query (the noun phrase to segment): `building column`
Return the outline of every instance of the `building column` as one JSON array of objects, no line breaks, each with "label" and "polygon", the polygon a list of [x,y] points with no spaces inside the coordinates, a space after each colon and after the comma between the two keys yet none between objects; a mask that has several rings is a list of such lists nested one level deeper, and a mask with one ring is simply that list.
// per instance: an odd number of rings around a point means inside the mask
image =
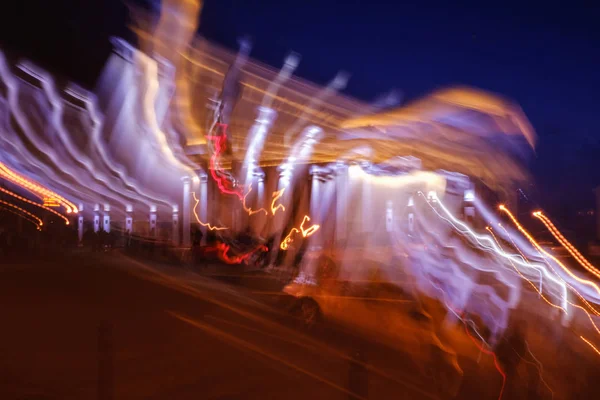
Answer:
[{"label": "building column", "polygon": [[[256,193],[255,208],[259,209],[263,208],[269,211],[265,205],[264,192],[264,187],[265,173],[259,169],[254,172],[254,177],[256,181]],[[252,228],[256,235],[261,235],[263,229],[266,222],[266,216],[263,212],[258,212],[254,218],[254,224]]]},{"label": "building column", "polygon": [[127,205],[126,208],[125,229],[125,233],[133,234],[133,217],[132,219],[133,208],[131,205]]},{"label": "building column", "polygon": [[336,227],[335,231],[336,243],[341,246],[347,239],[347,231],[348,227],[347,218],[348,190],[348,167],[346,164],[338,162],[336,166]]},{"label": "building column", "polygon": [[77,220],[78,222],[78,244],[81,245],[83,241],[84,227],[84,221],[83,212],[84,206],[81,202],[79,205],[78,203],[78,208],[79,212]]},{"label": "building column", "polygon": [[310,238],[311,242],[310,247],[317,249],[322,248],[324,236],[325,213],[327,209],[329,199],[331,195],[331,190],[326,186],[331,172],[328,168],[323,168],[315,165],[311,167],[311,185],[310,212],[311,224],[318,224],[322,227]]},{"label": "building column", "polygon": [[[362,180],[362,187],[363,191],[362,196],[362,233],[371,233],[373,224],[372,201],[372,190],[370,176],[365,170]],[[360,166],[364,170],[369,166]]]},{"label": "building column", "polygon": [[150,228],[149,233],[150,237],[155,238],[158,236],[157,227],[157,216],[156,212],[157,210],[156,206],[152,205],[150,208],[150,213],[149,218]]},{"label": "building column", "polygon": [[393,230],[394,215],[393,210],[393,201],[389,199],[386,203],[386,223],[385,221],[386,227],[386,232],[392,232]]},{"label": "building column", "polygon": [[[206,222],[208,219],[208,175],[202,171],[199,175],[199,211],[198,209],[200,221]],[[201,226],[200,227],[202,235],[201,241],[201,245],[206,245],[207,241],[208,230],[207,226]]]},{"label": "building column", "polygon": [[102,227],[105,232],[110,233],[110,213],[109,215],[110,210],[110,206],[109,204],[105,204],[104,207],[103,225]]},{"label": "building column", "polygon": [[408,232],[412,234],[415,230],[414,211],[414,197],[411,195],[409,198],[407,207],[408,219]]},{"label": "building column", "polygon": [[179,246],[179,223],[178,206],[173,206],[173,210],[172,239],[172,241],[175,246]]},{"label": "building column", "polygon": [[99,204],[95,204],[94,209],[94,224],[93,228],[95,233],[97,233],[100,229],[100,216],[99,214],[100,210],[100,206]]},{"label": "building column", "polygon": [[464,209],[463,210],[464,220],[472,226],[474,225],[475,215],[475,210],[474,203],[475,197],[473,189],[466,189],[464,192],[463,201],[463,205]]},{"label": "building column", "polygon": [[182,209],[182,235],[183,239],[182,242],[183,247],[191,247],[191,225],[190,221],[191,215],[191,211],[190,207],[191,197],[190,191],[191,179],[187,176],[182,178],[183,184]]}]

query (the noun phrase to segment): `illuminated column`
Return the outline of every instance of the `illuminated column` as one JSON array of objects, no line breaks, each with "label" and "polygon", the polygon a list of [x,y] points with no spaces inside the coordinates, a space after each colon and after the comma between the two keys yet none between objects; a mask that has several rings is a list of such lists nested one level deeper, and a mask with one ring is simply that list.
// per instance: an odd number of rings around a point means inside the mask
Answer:
[{"label": "illuminated column", "polygon": [[464,199],[463,197],[464,204],[464,208],[463,212],[465,221],[473,225],[475,217],[475,210],[474,203],[475,197],[473,189],[468,189],[464,191]]},{"label": "illuminated column", "polygon": [[[208,175],[202,171],[199,175],[199,211],[198,209],[200,221],[206,222],[208,219]],[[200,227],[202,234],[201,245],[206,245],[207,239],[208,230],[206,226],[202,226]]]},{"label": "illuminated column", "polygon": [[125,228],[125,232],[131,234],[133,233],[133,223],[132,214],[133,210],[132,205],[127,205],[126,208]]},{"label": "illuminated column", "polygon": [[[362,232],[366,233],[370,233],[372,230],[373,217],[372,214],[372,191],[370,179],[370,175],[366,173],[363,177],[362,213]],[[366,170],[365,166],[363,166],[363,170]]]},{"label": "illuminated column", "polygon": [[102,227],[105,232],[109,233],[110,231],[110,216],[109,214],[110,210],[110,206],[109,204],[105,204],[104,207],[103,225]]},{"label": "illuminated column", "polygon": [[84,218],[82,213],[84,208],[84,204],[80,203],[78,205],[79,214],[77,219],[78,223],[78,243],[81,244],[83,239],[84,229]]},{"label": "illuminated column", "polygon": [[328,169],[324,171],[324,181],[322,185],[322,195],[320,211],[318,222],[321,226],[320,230],[319,230],[321,238],[321,245],[325,244],[328,248],[332,245],[331,241],[334,239],[333,234],[335,227],[335,217],[331,214],[332,212],[333,202],[335,194],[335,188],[336,180],[332,170]]},{"label": "illuminated column", "polygon": [[190,207],[191,197],[190,191],[191,179],[187,176],[182,178],[183,184],[182,209],[182,234],[183,240],[182,245],[185,247],[191,247],[191,236],[190,232],[191,228],[190,220],[191,216],[191,211]]},{"label": "illuminated column", "polygon": [[310,204],[310,212],[311,224],[318,224],[322,226],[317,233],[311,237],[310,248],[321,248],[323,243],[324,214],[327,204],[326,204],[329,193],[326,187],[328,173],[328,169],[327,169],[314,165],[310,169],[312,182]]},{"label": "illuminated column", "polygon": [[[263,208],[267,209],[264,203],[264,184],[265,174],[261,169],[254,171],[254,177],[256,180],[256,195],[255,208],[258,209]],[[260,211],[254,218],[255,224],[254,222],[253,230],[255,234],[260,235],[262,232],[266,221],[266,217],[264,213]]]},{"label": "illuminated column", "polygon": [[100,217],[99,213],[100,209],[100,205],[99,204],[95,204],[94,209],[94,226],[93,228],[95,233],[97,233],[100,229]]},{"label": "illuminated column", "polygon": [[310,210],[310,216],[314,221],[318,221],[320,204],[319,202],[321,195],[321,187],[324,180],[323,176],[320,174],[321,168],[315,165],[311,167],[310,174],[311,172],[311,187]]},{"label": "illuminated column", "polygon": [[[277,188],[277,192],[285,188],[285,192],[277,203],[283,205],[287,211],[289,207],[288,202],[289,199],[293,199],[293,185],[291,185],[293,178],[293,166],[286,165],[278,167],[279,177]],[[274,216],[272,220],[272,232],[278,235],[282,233],[281,230],[285,228],[285,218],[291,215],[287,212],[278,211]],[[279,243],[277,240],[277,246]]]},{"label": "illuminated column", "polygon": [[408,231],[409,233],[413,233],[415,229],[414,212],[414,200],[413,196],[410,196],[408,202],[407,209],[408,207]]},{"label": "illuminated column", "polygon": [[393,230],[393,202],[389,199],[386,203],[386,231],[388,232],[392,232]]},{"label": "illuminated column", "polygon": [[338,162],[336,165],[336,204],[336,228],[335,230],[336,242],[341,245],[347,238],[347,214],[348,192],[348,167],[345,163]]},{"label": "illuminated column", "polygon": [[172,240],[174,245],[177,246],[179,245],[179,225],[178,206],[176,205],[174,206],[173,207],[173,223],[172,230],[173,228],[172,236]]},{"label": "illuminated column", "polygon": [[150,221],[150,236],[154,238],[158,237],[157,236],[157,217],[156,210],[157,212],[156,206],[152,205],[150,208],[149,223]]}]

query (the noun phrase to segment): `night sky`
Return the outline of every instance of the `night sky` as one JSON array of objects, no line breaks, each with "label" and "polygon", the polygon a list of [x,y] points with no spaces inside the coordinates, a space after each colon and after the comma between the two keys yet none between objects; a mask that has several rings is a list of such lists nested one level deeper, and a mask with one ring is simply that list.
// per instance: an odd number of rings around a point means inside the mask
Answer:
[{"label": "night sky", "polygon": [[[237,37],[247,34],[253,39],[253,57],[277,67],[291,49],[303,56],[297,75],[318,83],[327,83],[339,70],[349,71],[351,78],[345,93],[369,102],[392,89],[401,90],[404,102],[420,97],[437,88],[455,84],[471,85],[507,96],[520,104],[539,135],[539,144],[531,163],[537,189],[535,196],[543,206],[556,213],[567,213],[594,206],[592,189],[600,184],[600,132],[598,127],[600,76],[600,7],[574,2],[495,2],[494,6],[481,2],[463,2],[460,6],[444,1],[433,2],[419,1],[416,6],[387,1],[276,1],[206,0],[201,18],[200,33],[209,39],[235,49]],[[92,89],[96,79],[111,49],[108,39],[113,34],[132,39],[126,27],[128,18],[126,5],[118,0],[66,1],[37,1],[14,1],[11,6],[4,6],[0,19],[0,47],[12,55],[30,58],[58,76],[66,77]]]}]

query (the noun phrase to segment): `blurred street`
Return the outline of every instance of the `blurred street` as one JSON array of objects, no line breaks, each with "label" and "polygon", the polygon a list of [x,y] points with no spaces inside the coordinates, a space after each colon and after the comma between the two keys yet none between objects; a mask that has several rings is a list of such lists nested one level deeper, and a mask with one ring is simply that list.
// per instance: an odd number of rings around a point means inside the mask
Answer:
[{"label": "blurred street", "polygon": [[[0,298],[3,320],[0,338],[0,398],[7,399],[199,399],[319,398],[338,399],[355,398],[348,388],[349,375],[369,381],[369,398],[385,398],[393,393],[395,398],[417,399],[437,397],[411,376],[410,365],[399,365],[400,356],[369,360],[373,370],[352,367],[349,358],[358,342],[349,335],[343,337],[323,332],[313,336],[305,335],[260,295],[253,296],[248,291],[179,270],[166,273],[121,256],[111,255],[112,259],[88,254],[75,259],[34,262],[1,266]],[[263,280],[264,289],[269,289],[268,279],[252,279],[255,283]]]}]

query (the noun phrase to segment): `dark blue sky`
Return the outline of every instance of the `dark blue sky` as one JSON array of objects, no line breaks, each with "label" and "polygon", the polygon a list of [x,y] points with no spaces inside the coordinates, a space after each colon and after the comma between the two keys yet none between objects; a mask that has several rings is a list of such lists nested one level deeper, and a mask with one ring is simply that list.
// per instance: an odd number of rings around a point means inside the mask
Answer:
[{"label": "dark blue sky", "polygon": [[[592,188],[600,183],[600,133],[597,127],[600,84],[600,29],[595,29],[600,17],[599,7],[577,2],[493,2],[463,2],[459,5],[444,1],[429,2],[419,1],[412,5],[386,1],[278,1],[206,0],[201,18],[200,32],[208,38],[234,48],[239,35],[248,34],[254,39],[253,57],[277,67],[291,49],[303,55],[297,73],[304,78],[324,84],[341,69],[352,75],[346,93],[364,100],[371,100],[393,88],[401,90],[407,102],[436,88],[458,83],[475,86],[508,96],[521,104],[541,139],[531,167],[540,191],[540,202],[550,208],[589,207],[593,204]],[[127,8],[119,0],[68,1],[15,2],[1,15],[0,44],[16,53],[32,58],[46,67],[91,87],[110,50],[107,39],[111,34],[126,35]]]}]

